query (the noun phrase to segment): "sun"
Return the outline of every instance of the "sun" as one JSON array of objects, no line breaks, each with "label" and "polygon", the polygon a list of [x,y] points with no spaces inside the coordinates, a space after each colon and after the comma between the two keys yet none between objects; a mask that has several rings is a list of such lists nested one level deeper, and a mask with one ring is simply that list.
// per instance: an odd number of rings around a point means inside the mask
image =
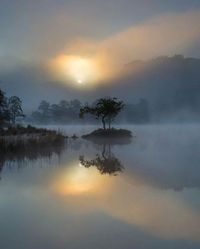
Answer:
[{"label": "sun", "polygon": [[70,78],[76,82],[81,85],[82,84],[86,82],[90,82],[95,81],[95,79],[97,76],[97,68],[94,61],[91,59],[79,56],[66,56],[64,60],[64,64],[65,70],[67,74]]},{"label": "sun", "polygon": [[[79,85],[87,85],[85,84],[90,85],[94,84],[99,80],[100,72],[99,65],[95,58],[91,57],[87,57],[75,55],[66,55],[62,54],[57,57],[53,60],[51,62],[51,67],[57,74],[58,75],[59,74],[62,79],[62,80],[66,80],[66,82],[73,82]],[[70,79],[70,81],[67,80]]]},{"label": "sun", "polygon": [[70,57],[66,62],[66,69],[70,77],[75,80],[78,84],[83,84],[83,82],[93,80],[95,76],[95,72],[96,70],[94,64],[91,59],[79,57],[77,56],[73,56],[75,57]]}]

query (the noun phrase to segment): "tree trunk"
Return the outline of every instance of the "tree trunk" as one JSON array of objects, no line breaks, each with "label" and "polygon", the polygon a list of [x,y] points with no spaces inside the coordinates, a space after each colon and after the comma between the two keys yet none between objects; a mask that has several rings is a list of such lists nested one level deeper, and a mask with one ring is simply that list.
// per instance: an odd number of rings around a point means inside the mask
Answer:
[{"label": "tree trunk", "polygon": [[103,128],[105,131],[106,127],[105,118],[103,115],[102,120]]},{"label": "tree trunk", "polygon": [[13,125],[15,125],[16,121],[16,117],[17,116],[13,115],[12,122]]},{"label": "tree trunk", "polygon": [[109,130],[111,127],[111,122],[109,118]]}]

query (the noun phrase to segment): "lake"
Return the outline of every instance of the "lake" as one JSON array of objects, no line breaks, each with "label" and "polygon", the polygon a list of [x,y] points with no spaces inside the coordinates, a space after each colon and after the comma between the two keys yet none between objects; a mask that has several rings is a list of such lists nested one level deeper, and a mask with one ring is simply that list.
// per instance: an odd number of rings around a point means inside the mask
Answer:
[{"label": "lake", "polygon": [[[43,148],[36,152],[32,151],[27,155],[17,155],[16,157],[0,159],[0,240],[2,249],[101,249],[200,249],[200,125],[139,125],[137,126],[121,126],[133,130],[134,137],[129,141],[87,141],[80,138],[74,140],[69,138],[64,145],[49,149]],[[96,128],[91,126],[61,126],[56,128],[69,135],[76,134],[80,136]]]}]

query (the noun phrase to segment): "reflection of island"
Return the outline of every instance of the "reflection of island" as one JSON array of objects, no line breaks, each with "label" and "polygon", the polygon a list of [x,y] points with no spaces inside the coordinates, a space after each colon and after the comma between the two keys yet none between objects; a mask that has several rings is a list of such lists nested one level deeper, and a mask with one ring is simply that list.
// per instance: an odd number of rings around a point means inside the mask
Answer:
[{"label": "reflection of island", "polygon": [[123,172],[124,167],[121,163],[114,155],[111,151],[111,145],[109,144],[105,144],[104,142],[103,147],[103,149],[101,155],[97,154],[95,159],[87,160],[86,160],[84,156],[80,156],[79,158],[81,165],[82,165],[87,168],[93,167],[92,166],[97,168],[101,174],[117,175],[119,173]]},{"label": "reflection of island", "polygon": [[131,137],[127,136],[127,137],[120,136],[112,137],[95,136],[85,135],[81,137],[85,138],[84,139],[89,141],[95,144],[102,145],[106,144],[111,145],[123,145],[130,144],[132,140]]}]

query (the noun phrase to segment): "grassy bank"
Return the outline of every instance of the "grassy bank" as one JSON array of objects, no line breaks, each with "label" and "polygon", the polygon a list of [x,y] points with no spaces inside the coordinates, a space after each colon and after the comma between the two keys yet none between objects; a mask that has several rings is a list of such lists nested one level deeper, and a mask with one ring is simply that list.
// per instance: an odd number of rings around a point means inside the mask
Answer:
[{"label": "grassy bank", "polygon": [[23,151],[28,151],[32,149],[42,147],[46,147],[52,145],[58,145],[64,142],[65,137],[60,133],[56,131],[49,130],[41,128],[36,128],[29,125],[29,126],[25,127],[19,126],[15,127],[11,127],[5,130],[1,130],[0,135],[0,154],[5,153],[17,153]]}]

